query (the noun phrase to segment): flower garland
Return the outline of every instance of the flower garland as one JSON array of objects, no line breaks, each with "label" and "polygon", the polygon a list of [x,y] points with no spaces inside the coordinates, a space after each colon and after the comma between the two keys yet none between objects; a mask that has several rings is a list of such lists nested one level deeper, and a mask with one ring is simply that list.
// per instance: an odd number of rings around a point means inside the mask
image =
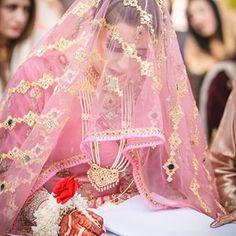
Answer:
[{"label": "flower garland", "polygon": [[59,235],[60,227],[59,225],[63,216],[69,211],[74,210],[78,210],[87,217],[89,218],[90,217],[86,209],[88,208],[88,203],[81,195],[76,193],[71,199],[64,204],[58,203],[54,196],[50,193],[49,198],[46,203],[45,201],[45,206],[41,208],[38,209],[34,214],[36,224],[37,225],[32,227],[33,233],[34,236],[57,236]]},{"label": "flower garland", "polygon": [[88,202],[81,195],[77,193],[78,183],[74,178],[70,177],[59,181],[54,190],[52,194],[49,194],[48,200],[44,203],[44,207],[39,208],[34,214],[36,225],[32,227],[33,235],[36,236],[58,236],[60,231],[60,223],[64,215],[66,215],[68,211],[77,210],[79,211],[89,219],[93,220],[87,211],[88,207]]}]

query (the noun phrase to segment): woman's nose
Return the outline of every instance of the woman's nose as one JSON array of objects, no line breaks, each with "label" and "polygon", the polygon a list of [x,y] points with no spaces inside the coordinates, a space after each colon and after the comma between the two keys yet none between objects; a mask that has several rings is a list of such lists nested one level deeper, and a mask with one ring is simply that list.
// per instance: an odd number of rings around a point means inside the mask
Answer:
[{"label": "woman's nose", "polygon": [[17,23],[24,24],[26,20],[27,16],[26,12],[23,10],[25,9],[17,8],[15,12],[15,13],[14,17],[15,15],[15,20]]},{"label": "woman's nose", "polygon": [[129,69],[130,63],[130,58],[124,54],[123,53],[117,58],[116,62],[115,62],[117,67],[122,71],[127,71],[128,67]]}]

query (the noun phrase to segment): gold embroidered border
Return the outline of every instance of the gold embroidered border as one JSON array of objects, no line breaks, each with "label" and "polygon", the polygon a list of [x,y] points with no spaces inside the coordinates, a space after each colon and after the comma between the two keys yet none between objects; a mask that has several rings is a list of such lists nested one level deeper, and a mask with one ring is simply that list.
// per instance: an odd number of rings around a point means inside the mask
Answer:
[{"label": "gold embroidered border", "polygon": [[77,156],[73,156],[69,158],[61,160],[61,161],[56,162],[49,167],[40,174],[37,180],[37,182],[39,182],[43,180],[47,176],[54,171],[57,171],[63,166],[64,169],[64,165],[72,165],[70,164],[77,162],[75,163],[82,161],[86,159],[86,157],[82,155],[75,155]]},{"label": "gold embroidered border", "polygon": [[34,56],[40,57],[46,52],[49,50],[55,50],[63,52],[64,51],[76,44],[80,43],[85,36],[86,35],[82,35],[81,38],[79,38],[75,40],[68,40],[63,37],[62,37],[58,40],[52,44],[50,44],[41,48],[38,49],[31,54],[28,58],[30,58]]},{"label": "gold embroidered border", "polygon": [[198,173],[198,168],[199,164],[197,159],[195,159],[197,158],[193,159],[194,172],[194,176],[192,180],[190,185],[190,189],[198,199],[200,203],[200,205],[205,212],[206,213],[211,213],[211,209],[202,199],[199,193],[200,185],[197,179]]},{"label": "gold embroidered border", "polygon": [[66,13],[64,15],[58,23],[58,24],[62,24],[66,18],[67,17],[72,14],[73,15],[77,15],[75,16],[81,17],[85,15],[90,10],[93,8],[98,7],[98,6],[101,1],[102,0],[93,0],[88,4],[83,3],[79,2],[71,11],[69,11]]},{"label": "gold embroidered border", "polygon": [[107,136],[113,136],[111,137],[119,136],[128,135],[128,134],[140,136],[155,135],[163,135],[163,134],[160,129],[154,128],[136,128],[138,129],[133,128],[133,129],[115,130],[111,130],[96,132],[90,133],[88,136],[103,138],[107,138]]},{"label": "gold embroidered border", "polygon": [[151,194],[146,185],[141,174],[141,164],[140,159],[137,154],[135,154],[133,150],[129,152],[129,154],[132,158],[135,164],[136,174],[135,176],[138,183],[138,185],[141,189],[144,195],[149,202],[154,205],[158,207],[160,207],[164,206],[152,198]]},{"label": "gold embroidered border", "polygon": [[[76,40],[68,40],[62,37],[57,41],[53,44],[48,45],[41,48],[32,53],[29,57],[29,58],[33,56],[37,56],[39,57],[43,55],[46,51],[55,49],[59,51],[64,51],[70,47],[82,41],[86,37],[85,33],[81,38],[79,38]],[[81,17],[94,7],[98,7],[98,6],[101,1],[102,0],[92,0],[89,4],[79,3],[70,11],[64,15],[58,23],[58,25],[62,24],[67,17],[72,14],[77,16],[80,17]]]},{"label": "gold embroidered border", "polygon": [[175,160],[176,152],[181,144],[182,144],[182,141],[177,131],[182,118],[184,117],[184,114],[177,100],[177,103],[175,107],[170,110],[169,114],[171,119],[173,130],[173,131],[168,140],[169,141],[170,149],[170,156],[163,166],[163,167],[165,170],[168,177],[167,176],[167,181],[170,182],[174,181],[173,180],[173,176],[179,168],[179,166]]}]

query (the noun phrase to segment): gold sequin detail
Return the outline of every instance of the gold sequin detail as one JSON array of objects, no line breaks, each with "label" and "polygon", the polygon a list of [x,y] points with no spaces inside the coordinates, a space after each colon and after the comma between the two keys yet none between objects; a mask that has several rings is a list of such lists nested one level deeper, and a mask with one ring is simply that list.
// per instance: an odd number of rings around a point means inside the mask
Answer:
[{"label": "gold sequin detail", "polygon": [[24,123],[28,125],[29,127],[33,127],[34,125],[37,121],[39,117],[38,114],[35,113],[31,111],[30,112],[22,117],[12,118],[14,117],[9,116],[6,121],[5,121],[2,123],[0,123],[0,128],[5,128],[3,129],[11,130],[15,127],[17,123]]},{"label": "gold sequin detail", "polygon": [[15,147],[7,153],[4,153],[0,154],[0,162],[5,159],[16,160],[23,164],[40,163],[44,161],[43,159],[41,160],[37,158],[36,159],[30,151],[23,151],[16,147]]},{"label": "gold sequin detail", "polygon": [[85,35],[82,34],[81,37],[75,40],[69,40],[62,37],[52,44],[50,44],[41,48],[40,48],[31,54],[29,57],[30,58],[34,56],[40,57],[44,54],[49,50],[55,50],[63,52],[64,51],[68,49],[73,46],[73,45],[78,44],[84,39]]},{"label": "gold sequin detail", "polygon": [[190,185],[190,189],[198,199],[200,202],[200,204],[202,208],[205,212],[206,214],[211,213],[211,209],[210,208],[202,199],[199,193],[200,185],[197,179],[198,173],[198,168],[199,164],[197,159],[195,159],[193,160],[194,172],[194,176],[192,180]]},{"label": "gold sequin detail", "polygon": [[130,134],[139,136],[146,136],[159,135],[163,135],[160,129],[154,128],[139,128],[135,129],[134,127],[134,129],[116,130],[110,130],[98,132],[90,133],[89,136],[101,139],[102,140],[107,138],[108,137],[114,137],[119,136],[117,137],[124,136]]},{"label": "gold sequin detail", "polygon": [[49,74],[44,74],[39,80],[30,82],[32,81],[21,80],[19,84],[15,87],[9,89],[8,92],[9,95],[16,93],[24,94],[31,88],[37,87],[41,88],[45,90],[47,89],[59,80],[59,78],[56,78]]},{"label": "gold sequin detail", "polygon": [[107,86],[108,90],[115,92],[120,96],[124,95],[123,94],[123,93],[119,85],[119,81],[117,77],[107,74],[105,74],[106,88]]},{"label": "gold sequin detail", "polygon": [[165,170],[168,176],[167,180],[168,182],[172,182],[173,180],[173,176],[179,168],[178,164],[177,164],[175,159],[174,158],[170,158],[163,166],[163,167]]},{"label": "gold sequin detail", "polygon": [[177,95],[182,98],[186,96],[188,93],[187,81],[186,80],[182,80],[184,81],[181,81],[177,84],[176,85]]}]

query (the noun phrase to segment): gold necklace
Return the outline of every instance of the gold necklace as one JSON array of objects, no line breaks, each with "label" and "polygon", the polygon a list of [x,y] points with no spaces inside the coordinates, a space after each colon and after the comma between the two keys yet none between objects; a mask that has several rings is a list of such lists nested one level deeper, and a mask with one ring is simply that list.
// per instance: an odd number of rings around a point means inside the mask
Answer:
[{"label": "gold necklace", "polygon": [[96,141],[91,143],[90,147],[91,151],[92,161],[88,164],[90,164],[90,167],[87,173],[88,178],[93,187],[99,192],[102,192],[114,187],[118,185],[120,173],[125,171],[129,164],[129,161],[122,154],[125,145],[125,141],[123,138],[120,142],[119,149],[116,158],[111,167],[103,167],[101,166],[101,162],[99,148],[99,143]]}]

